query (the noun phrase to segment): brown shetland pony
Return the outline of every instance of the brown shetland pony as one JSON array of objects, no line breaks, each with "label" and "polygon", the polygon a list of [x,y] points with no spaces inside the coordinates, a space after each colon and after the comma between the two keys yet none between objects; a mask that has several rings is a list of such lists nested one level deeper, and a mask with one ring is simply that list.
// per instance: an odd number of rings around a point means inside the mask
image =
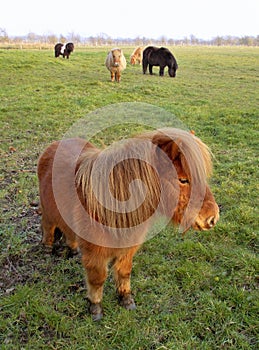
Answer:
[{"label": "brown shetland pony", "polygon": [[82,256],[82,263],[85,269],[90,310],[93,320],[100,320],[104,313],[101,305],[104,283],[107,277],[108,265],[112,266],[120,304],[130,311],[136,308],[131,294],[130,279],[133,257],[146,238],[148,229],[156,218],[157,214],[162,214],[175,224],[180,224],[184,232],[191,227],[200,230],[207,230],[215,225],[219,217],[219,209],[207,183],[207,179],[212,169],[210,153],[208,147],[198,138],[192,134],[178,129],[169,128],[147,133],[103,150],[98,149],[93,145],[81,139],[68,139],[52,143],[39,158],[38,173],[42,215],[43,245],[53,247],[55,230],[60,229],[66,238],[66,242],[73,251],[80,249]]},{"label": "brown shetland pony", "polygon": [[130,57],[130,62],[133,66],[134,65],[138,62],[140,64],[142,64],[142,62],[143,48],[141,47],[137,47],[133,52]]}]

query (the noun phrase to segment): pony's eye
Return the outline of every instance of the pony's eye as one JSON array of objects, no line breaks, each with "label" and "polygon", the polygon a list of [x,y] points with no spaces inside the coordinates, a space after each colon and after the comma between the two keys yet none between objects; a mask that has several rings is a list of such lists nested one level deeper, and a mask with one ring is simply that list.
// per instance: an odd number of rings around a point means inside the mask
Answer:
[{"label": "pony's eye", "polygon": [[186,178],[179,178],[179,182],[183,184],[189,184],[189,180]]}]

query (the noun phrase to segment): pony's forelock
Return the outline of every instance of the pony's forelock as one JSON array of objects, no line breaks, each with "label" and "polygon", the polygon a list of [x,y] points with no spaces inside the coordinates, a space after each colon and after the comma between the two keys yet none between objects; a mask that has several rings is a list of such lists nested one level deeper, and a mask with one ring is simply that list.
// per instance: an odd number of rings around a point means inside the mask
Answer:
[{"label": "pony's forelock", "polygon": [[[136,137],[152,139],[161,148],[166,145],[169,147],[170,143],[176,143],[182,156],[181,159],[184,169],[188,174],[191,169],[195,170],[196,175],[201,179],[199,180],[206,182],[207,178],[211,176],[212,172],[212,154],[208,146],[204,143],[196,136],[190,132],[176,128],[163,128],[156,130],[150,131]],[[192,176],[195,176],[194,172]]]}]

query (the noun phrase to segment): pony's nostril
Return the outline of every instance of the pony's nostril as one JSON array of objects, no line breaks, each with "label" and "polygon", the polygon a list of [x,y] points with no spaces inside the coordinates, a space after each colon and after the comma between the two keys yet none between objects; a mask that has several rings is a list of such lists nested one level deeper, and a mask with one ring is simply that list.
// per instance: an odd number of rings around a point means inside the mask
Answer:
[{"label": "pony's nostril", "polygon": [[214,226],[215,226],[217,220],[216,219],[214,216],[212,216],[208,218],[207,221],[208,226],[211,228]]}]

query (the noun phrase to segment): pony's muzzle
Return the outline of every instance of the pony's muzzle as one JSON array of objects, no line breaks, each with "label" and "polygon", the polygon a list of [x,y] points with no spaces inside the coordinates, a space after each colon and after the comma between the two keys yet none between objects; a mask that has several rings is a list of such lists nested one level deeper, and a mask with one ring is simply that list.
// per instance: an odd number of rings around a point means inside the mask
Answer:
[{"label": "pony's muzzle", "polygon": [[194,229],[202,231],[209,230],[213,228],[215,226],[219,219],[219,209],[217,205],[216,206],[212,212],[208,213],[209,215],[204,217],[202,214],[198,215],[193,226]]},{"label": "pony's muzzle", "polygon": [[207,221],[207,226],[210,228],[214,227],[216,224],[218,220],[218,218],[214,216],[210,216],[206,221]]},{"label": "pony's muzzle", "polygon": [[118,62],[114,62],[114,67],[118,67],[119,65],[119,63]]},{"label": "pony's muzzle", "polygon": [[200,225],[201,230],[208,230],[214,227],[218,221],[219,219],[219,214],[218,210],[215,214],[210,216],[206,218],[204,223],[202,224],[204,225]]}]

